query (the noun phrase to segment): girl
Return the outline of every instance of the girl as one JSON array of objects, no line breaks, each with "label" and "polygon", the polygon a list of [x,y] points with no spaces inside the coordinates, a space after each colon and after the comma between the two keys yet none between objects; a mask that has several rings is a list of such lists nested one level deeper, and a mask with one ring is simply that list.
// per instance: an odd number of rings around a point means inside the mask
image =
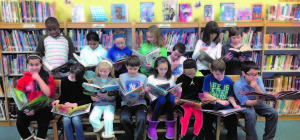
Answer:
[{"label": "girl", "polygon": [[[155,25],[151,25],[146,31],[146,41],[145,43],[141,45],[140,52],[141,54],[145,55],[150,51],[156,47],[159,47],[160,49],[161,56],[163,56],[167,57],[167,51],[165,47],[164,48],[162,33],[159,28]],[[141,73],[145,74],[147,76],[151,75],[153,72],[153,68],[154,60],[153,62],[145,64],[144,64],[146,68],[141,68]]]},{"label": "girl", "polygon": [[[100,91],[102,92],[97,94],[99,95],[95,97],[92,97],[94,107],[90,115],[89,119],[94,129],[94,132],[101,134],[104,139],[113,139],[115,138],[113,130],[113,124],[115,108],[116,104],[115,100],[115,96],[109,96],[111,95],[115,95],[119,92],[117,91],[108,92],[106,91]],[[101,87],[107,85],[118,85],[117,81],[115,79],[114,74],[114,70],[112,62],[109,60],[105,59],[101,61],[100,62],[96,69],[96,75],[94,79],[92,79],[92,83],[97,85]],[[104,114],[104,122],[100,121],[102,114]],[[105,131],[106,132],[102,133],[103,129],[103,125],[105,127]]]},{"label": "girl", "polygon": [[[26,62],[28,66],[29,72],[25,72],[23,77],[20,78],[17,83],[16,88],[17,89],[22,91],[27,94],[27,95],[29,102],[35,99],[40,96],[44,95],[51,98],[54,94],[56,87],[55,82],[52,76],[50,75],[43,69],[42,64],[42,59],[39,55],[33,54],[28,56]],[[51,112],[51,108],[47,106],[38,110],[28,112],[20,111],[18,112],[17,121],[16,123],[18,131],[22,139],[24,139],[28,140],[33,139],[34,136],[36,140],[37,139],[45,139],[47,135],[48,127],[50,121],[53,117],[53,114]],[[36,136],[29,131],[28,128],[29,125],[32,120],[36,120],[38,124],[38,131]]]},{"label": "girl", "polygon": [[[102,45],[99,45],[99,35],[95,32],[89,32],[86,38],[88,42],[88,45],[83,48],[80,53],[80,57],[83,59],[86,64],[91,65],[97,65],[102,59],[107,57],[107,50],[102,47]],[[95,75],[94,70],[87,70],[84,77],[88,79],[90,79],[94,77]]]},{"label": "girl", "polygon": [[[87,82],[87,80],[83,78],[85,72],[85,68],[81,64],[77,63],[71,67],[69,76],[65,77],[61,80],[61,94],[58,100],[52,102],[53,107],[58,104],[63,104],[67,107],[74,107],[79,106],[90,103],[92,102],[89,96],[84,94],[83,95],[83,90],[82,83]],[[73,122],[74,126],[76,134],[76,139],[79,140],[84,140],[84,136],[82,126],[81,119],[84,115],[76,115],[78,116],[71,117],[63,116],[63,119],[64,129],[66,133],[66,138],[69,140],[74,140],[73,133],[72,124]]]},{"label": "girl", "polygon": [[210,74],[209,65],[210,65],[209,63],[205,61],[200,61],[196,59],[204,52],[205,52],[213,59],[217,59],[221,57],[221,45],[219,42],[219,28],[218,24],[214,21],[209,21],[206,25],[205,30],[204,28],[203,36],[202,40],[198,40],[194,52],[192,56],[193,59],[197,61],[197,65],[198,70],[205,76],[209,74]]},{"label": "girl", "polygon": [[[174,127],[176,119],[175,117],[174,119],[174,109],[175,99],[176,101],[180,98],[176,97],[178,96],[174,97],[181,90],[181,86],[180,88],[173,89],[171,93],[173,93],[165,96],[159,96],[158,98],[152,95],[153,94],[148,94],[149,98],[150,100],[151,98],[151,106],[154,111],[153,114],[152,119],[148,118],[149,124],[148,130],[148,134],[149,138],[153,139],[157,139],[158,137],[157,138],[156,128],[159,121],[158,120],[159,115],[163,112],[167,112],[167,118],[166,122],[167,130],[166,137],[169,139],[173,139],[174,135]],[[166,89],[170,87],[175,85],[174,77],[172,74],[171,67],[170,63],[166,57],[161,56],[157,58],[154,64],[154,75],[149,76],[148,79],[148,83],[159,86]],[[153,92],[151,88],[147,87],[146,88],[145,90],[149,93]]]}]

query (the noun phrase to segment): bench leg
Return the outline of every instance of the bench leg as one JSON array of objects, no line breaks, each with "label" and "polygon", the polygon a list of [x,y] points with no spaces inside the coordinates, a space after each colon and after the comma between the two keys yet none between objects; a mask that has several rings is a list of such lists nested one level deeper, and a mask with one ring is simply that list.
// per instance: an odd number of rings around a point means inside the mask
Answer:
[{"label": "bench leg", "polygon": [[176,119],[174,127],[174,140],[177,140],[177,127],[178,119]]},{"label": "bench leg", "polygon": [[97,135],[96,133],[97,140],[101,140],[101,137],[100,139],[101,135],[97,133]]},{"label": "bench leg", "polygon": [[58,134],[57,125],[56,122],[53,126],[53,134],[54,140],[58,140]]},{"label": "bench leg", "polygon": [[216,129],[216,140],[219,140],[220,136],[221,122],[221,116],[217,116],[217,120]]},{"label": "bench leg", "polygon": [[147,140],[147,138],[148,134],[147,136],[148,130],[148,125],[145,125],[144,134],[144,139],[142,140]]},{"label": "bench leg", "polygon": [[67,140],[66,136],[66,132],[64,130],[64,140]]}]

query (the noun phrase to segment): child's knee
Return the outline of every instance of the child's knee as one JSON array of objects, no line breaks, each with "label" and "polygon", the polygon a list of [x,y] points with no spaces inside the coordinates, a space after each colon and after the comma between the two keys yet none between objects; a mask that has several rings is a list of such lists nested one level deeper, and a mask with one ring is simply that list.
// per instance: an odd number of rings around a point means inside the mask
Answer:
[{"label": "child's knee", "polygon": [[165,97],[163,96],[161,96],[157,98],[157,103],[164,104],[166,101]]},{"label": "child's knee", "polygon": [[131,121],[131,117],[129,116],[123,115],[122,117],[121,115],[120,122],[123,123],[130,123]]}]

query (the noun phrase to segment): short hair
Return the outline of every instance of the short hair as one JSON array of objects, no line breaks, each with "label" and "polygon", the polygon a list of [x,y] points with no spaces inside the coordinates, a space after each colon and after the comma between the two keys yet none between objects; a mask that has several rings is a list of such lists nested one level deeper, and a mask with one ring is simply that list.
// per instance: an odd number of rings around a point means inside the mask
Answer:
[{"label": "short hair", "polygon": [[168,69],[165,75],[165,79],[166,77],[168,81],[172,76],[171,64],[170,63],[168,59],[169,58],[163,57],[165,56],[161,56],[157,58],[154,64],[154,76],[156,79],[159,73],[157,69],[157,67],[158,67],[160,63],[167,63],[168,67]]},{"label": "short hair", "polygon": [[100,41],[99,36],[96,32],[91,31],[91,32],[88,33],[86,37],[87,41],[91,41],[91,40],[99,42]]},{"label": "short hair", "polygon": [[245,61],[242,63],[241,70],[244,71],[246,73],[250,71],[251,69],[258,70],[259,70],[259,67],[255,62],[251,61]]},{"label": "short hair", "polygon": [[75,75],[77,81],[78,80],[83,79],[85,71],[85,67],[79,63],[74,64],[71,68],[70,71],[70,73],[71,73]]},{"label": "short hair", "polygon": [[126,62],[126,66],[137,67],[141,66],[141,61],[139,57],[135,55],[133,55],[129,57]]},{"label": "short hair", "polygon": [[186,59],[183,63],[183,69],[189,69],[193,68],[197,70],[197,68],[196,61],[193,59]]},{"label": "short hair", "polygon": [[217,59],[213,61],[211,65],[211,70],[213,71],[217,71],[224,72],[226,69],[226,62],[225,64],[224,60],[220,59]]},{"label": "short hair", "polygon": [[186,46],[182,43],[176,43],[173,48],[173,51],[177,50],[179,53],[184,54],[186,49]]},{"label": "short hair", "polygon": [[237,35],[241,35],[242,37],[242,31],[240,27],[234,26],[232,27],[230,27],[229,30],[229,37],[236,36]]},{"label": "short hair", "polygon": [[45,24],[46,28],[49,24],[55,24],[59,26],[59,24],[58,20],[54,17],[49,17],[45,20]]}]

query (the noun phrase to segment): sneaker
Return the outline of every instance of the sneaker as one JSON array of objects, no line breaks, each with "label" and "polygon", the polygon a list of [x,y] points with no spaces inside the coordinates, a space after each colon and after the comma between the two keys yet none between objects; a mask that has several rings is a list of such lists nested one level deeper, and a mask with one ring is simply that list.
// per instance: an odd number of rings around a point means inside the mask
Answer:
[{"label": "sneaker", "polygon": [[100,135],[104,132],[105,128],[104,130],[104,125],[103,125],[98,129],[93,131],[96,133]]}]

